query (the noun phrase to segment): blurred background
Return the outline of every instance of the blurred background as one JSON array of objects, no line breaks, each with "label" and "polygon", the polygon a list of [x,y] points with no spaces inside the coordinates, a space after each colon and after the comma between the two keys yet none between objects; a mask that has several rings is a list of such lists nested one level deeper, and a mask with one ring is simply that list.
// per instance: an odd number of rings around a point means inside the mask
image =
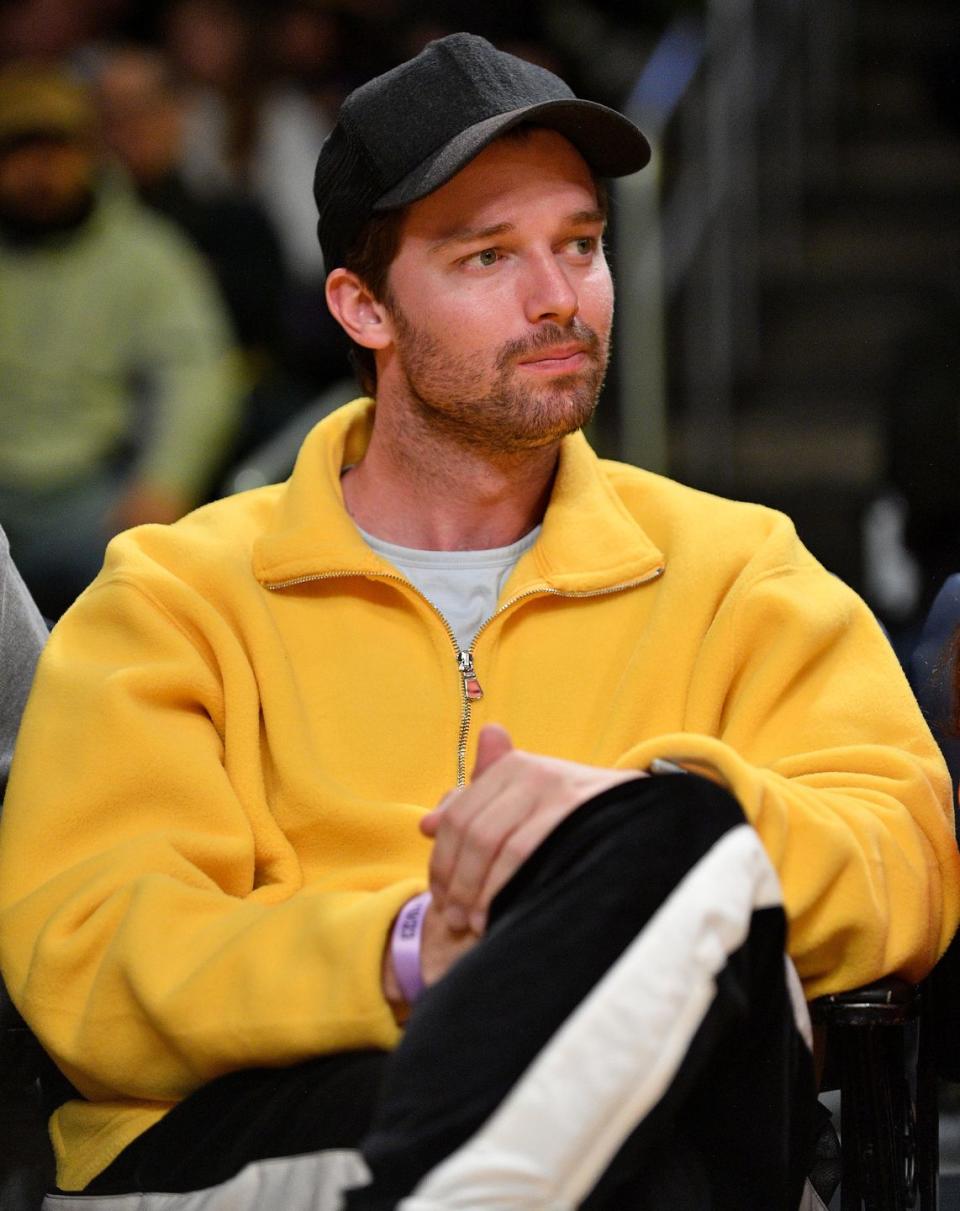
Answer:
[{"label": "blurred background", "polygon": [[[339,334],[326,312],[311,185],[316,153],[348,91],[449,31],[470,30],[562,74],[580,95],[624,109],[652,139],[654,165],[613,188],[609,246],[618,288],[615,355],[591,437],[600,451],[711,490],[785,509],[818,559],[865,595],[906,662],[931,599],[947,573],[960,571],[960,9],[955,0],[598,0],[416,0],[0,0],[0,522],[43,613],[54,620],[96,572],[109,534],[142,521],[168,521],[207,499],[286,476],[302,436],[327,411],[357,393]],[[960,1206],[960,1095],[942,1095],[943,1207]],[[0,1134],[27,1170],[31,1144],[5,1121],[16,1108],[0,1103]]]},{"label": "blurred background", "polygon": [[866,596],[904,654],[939,582],[960,566],[960,426],[958,348],[960,308],[960,10],[952,0],[666,0],[627,7],[612,0],[489,0],[483,5],[437,0],[0,0],[0,515],[16,559],[47,616],[55,618],[96,571],[108,533],[143,520],[168,520],[206,499],[287,474],[292,453],[310,423],[354,391],[343,346],[322,302],[323,267],[314,234],[313,162],[346,92],[444,33],[465,28],[562,74],[581,95],[624,109],[653,138],[654,167],[615,187],[609,245],[619,288],[615,359],[592,436],[600,450],[709,489],[787,509],[813,553]]}]

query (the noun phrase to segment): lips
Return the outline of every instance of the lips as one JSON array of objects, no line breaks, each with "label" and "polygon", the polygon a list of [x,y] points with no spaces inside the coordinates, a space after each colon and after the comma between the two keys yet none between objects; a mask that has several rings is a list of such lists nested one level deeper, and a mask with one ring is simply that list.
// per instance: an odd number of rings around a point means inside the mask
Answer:
[{"label": "lips", "polygon": [[588,359],[589,351],[587,346],[580,344],[573,344],[537,350],[535,354],[522,358],[519,364],[533,369],[552,370],[571,370],[579,368]]},{"label": "lips", "polygon": [[596,334],[586,323],[576,318],[568,325],[548,323],[536,332],[508,342],[501,348],[496,360],[497,369],[503,371],[522,369],[527,372],[554,373],[572,373],[583,369],[589,364],[597,365],[602,359],[602,346]]}]

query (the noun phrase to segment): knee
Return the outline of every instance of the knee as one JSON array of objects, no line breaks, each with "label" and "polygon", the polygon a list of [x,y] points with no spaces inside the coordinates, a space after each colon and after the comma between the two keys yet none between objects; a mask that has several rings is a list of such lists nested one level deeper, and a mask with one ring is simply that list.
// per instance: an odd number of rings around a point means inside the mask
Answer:
[{"label": "knee", "polygon": [[616,834],[627,845],[633,837],[640,846],[655,843],[659,849],[667,847],[676,852],[704,852],[729,831],[747,823],[742,805],[725,786],[693,773],[651,774],[621,785],[582,805],[571,818],[571,828],[591,832],[602,831],[604,835]]}]

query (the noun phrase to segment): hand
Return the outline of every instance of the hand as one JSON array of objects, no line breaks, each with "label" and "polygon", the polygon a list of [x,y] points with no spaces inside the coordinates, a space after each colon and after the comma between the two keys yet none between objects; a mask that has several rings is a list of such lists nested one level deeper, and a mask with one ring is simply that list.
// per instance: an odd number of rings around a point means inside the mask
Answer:
[{"label": "hand", "polygon": [[[424,917],[421,938],[421,972],[425,985],[429,987],[443,976],[450,967],[478,941],[478,935],[469,930],[451,931],[442,913],[431,903]],[[410,1011],[400,990],[392,962],[391,948],[388,941],[384,954],[382,972],[382,984],[385,997],[391,1007],[398,1022],[403,1024]]]},{"label": "hand", "polygon": [[611,770],[515,750],[507,731],[497,725],[488,725],[479,733],[476,763],[468,787],[448,794],[437,808],[421,820],[421,831],[436,840],[430,864],[430,881],[435,910],[442,912],[448,928],[455,937],[468,929],[478,936],[484,932],[490,902],[519,867],[557,825],[578,806],[614,785],[645,775],[638,771]]},{"label": "hand", "polygon": [[177,520],[189,510],[189,503],[177,494],[135,480],[126,489],[110,509],[105,519],[107,532],[113,534],[143,524],[152,522],[169,523]]}]

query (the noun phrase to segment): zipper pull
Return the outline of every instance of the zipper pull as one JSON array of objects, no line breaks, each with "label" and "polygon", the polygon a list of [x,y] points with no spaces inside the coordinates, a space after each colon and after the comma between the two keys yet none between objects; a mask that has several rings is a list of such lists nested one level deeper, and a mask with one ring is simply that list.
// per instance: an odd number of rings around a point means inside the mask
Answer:
[{"label": "zipper pull", "polygon": [[475,701],[483,698],[483,691],[477,678],[470,650],[460,650],[458,657],[458,667],[464,682],[465,693],[468,700]]}]

